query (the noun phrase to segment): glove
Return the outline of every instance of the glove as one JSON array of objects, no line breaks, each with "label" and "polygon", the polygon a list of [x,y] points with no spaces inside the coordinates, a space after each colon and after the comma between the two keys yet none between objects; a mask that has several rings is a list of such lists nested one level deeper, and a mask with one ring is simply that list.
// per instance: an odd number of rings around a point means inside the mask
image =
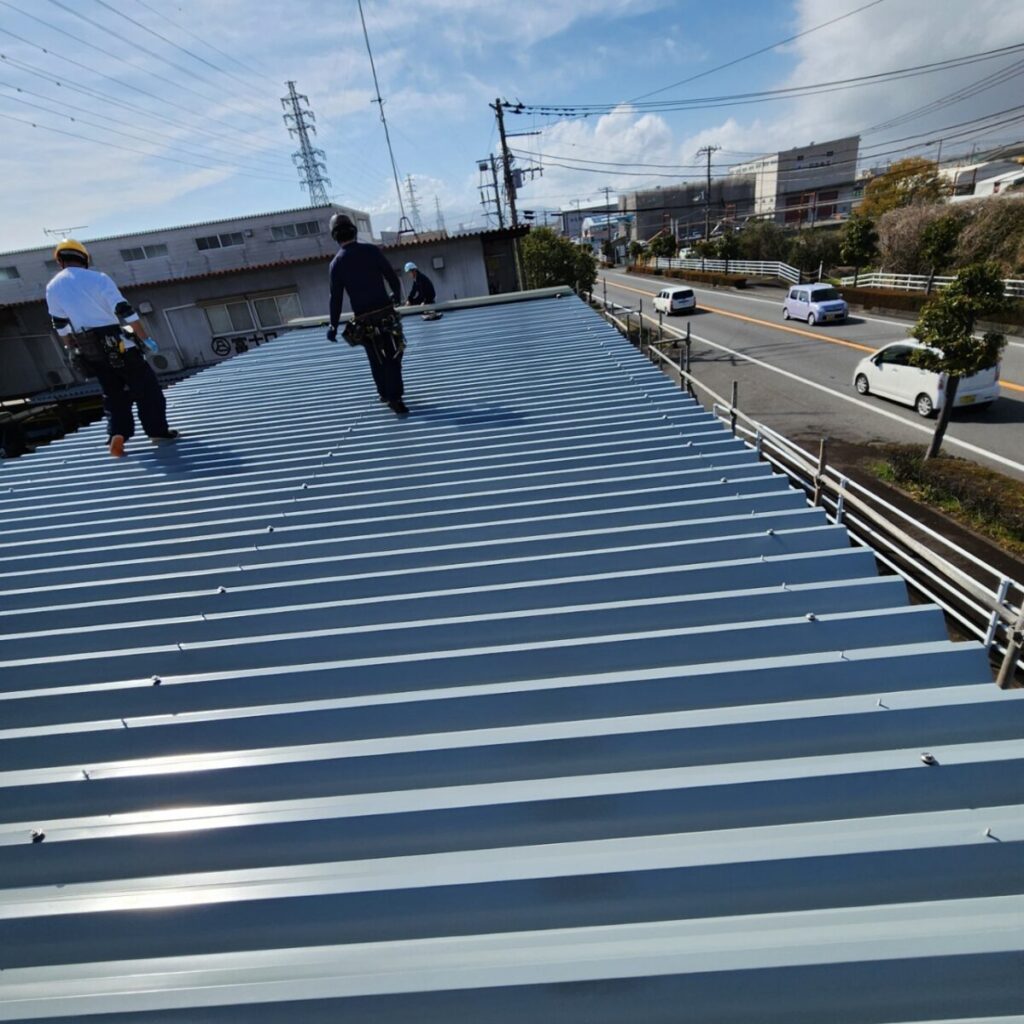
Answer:
[{"label": "glove", "polygon": [[142,340],[142,343],[150,353],[156,353],[159,351],[159,347],[156,341],[152,337],[148,337]]},{"label": "glove", "polygon": [[397,307],[402,305],[402,300],[399,295],[393,294],[391,297],[392,306],[393,305]]},{"label": "glove", "polygon": [[337,325],[330,325],[327,330],[326,337],[329,342],[335,343],[337,339]]}]

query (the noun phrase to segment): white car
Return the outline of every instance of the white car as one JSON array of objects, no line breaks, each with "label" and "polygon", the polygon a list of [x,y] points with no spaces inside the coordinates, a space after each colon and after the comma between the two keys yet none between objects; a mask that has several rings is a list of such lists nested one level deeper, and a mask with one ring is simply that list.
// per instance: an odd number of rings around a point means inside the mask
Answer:
[{"label": "white car", "polygon": [[[854,371],[853,384],[860,395],[874,394],[913,407],[920,416],[931,417],[944,405],[947,376],[912,365],[910,359],[912,352],[926,348],[921,342],[913,338],[888,345],[860,361]],[[971,376],[960,379],[954,403],[954,407],[975,406],[987,406],[999,397],[999,364]]]},{"label": "white car", "polygon": [[654,309],[668,315],[679,312],[692,311],[696,309],[696,299],[692,289],[684,287],[665,287],[654,297]]},{"label": "white car", "polygon": [[792,287],[784,300],[783,317],[787,320],[792,318],[804,320],[810,325],[832,321],[844,321],[848,315],[848,306],[838,291],[829,284],[818,283]]}]

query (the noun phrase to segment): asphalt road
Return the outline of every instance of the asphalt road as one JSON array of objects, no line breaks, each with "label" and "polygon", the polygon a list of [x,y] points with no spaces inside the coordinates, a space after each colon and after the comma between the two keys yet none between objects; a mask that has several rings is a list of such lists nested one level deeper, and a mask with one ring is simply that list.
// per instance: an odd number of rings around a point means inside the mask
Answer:
[{"label": "asphalt road", "polygon": [[[699,309],[695,313],[664,318],[664,324],[685,333],[688,321],[692,332],[692,371],[697,380],[728,398],[734,380],[738,382],[738,405],[746,414],[795,440],[826,436],[858,444],[881,441],[925,444],[933,433],[935,420],[924,420],[911,409],[873,396],[861,398],[852,387],[853,370],[862,357],[887,343],[906,337],[911,321],[864,315],[851,316],[845,324],[811,326],[781,319],[782,288],[752,288],[750,294],[730,290],[694,287]],[[1001,398],[986,410],[956,409],[942,449],[1024,480],[1024,340],[1011,337],[1003,356]],[[641,304],[647,325],[658,325],[652,301],[665,280],[609,270],[603,271],[594,292],[599,297],[605,284],[608,300],[635,309]]]}]

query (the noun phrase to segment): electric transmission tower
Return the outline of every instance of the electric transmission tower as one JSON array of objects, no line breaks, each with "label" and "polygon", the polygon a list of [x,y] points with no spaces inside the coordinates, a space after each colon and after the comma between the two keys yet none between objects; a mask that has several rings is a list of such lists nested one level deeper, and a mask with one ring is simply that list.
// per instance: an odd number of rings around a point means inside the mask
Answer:
[{"label": "electric transmission tower", "polygon": [[437,232],[446,232],[446,225],[439,201],[439,197],[435,195],[436,226]]},{"label": "electric transmission tower", "polygon": [[408,201],[412,224],[417,232],[422,232],[423,229],[418,200],[411,174],[407,175],[406,182]]},{"label": "electric transmission tower", "polygon": [[287,81],[289,95],[280,99],[286,113],[282,116],[290,135],[298,137],[299,150],[291,155],[299,172],[301,186],[308,191],[311,207],[330,205],[326,187],[332,183],[326,173],[325,155],[324,151],[311,145],[310,134],[316,134],[315,116],[309,108],[308,96],[296,93],[295,82]]}]

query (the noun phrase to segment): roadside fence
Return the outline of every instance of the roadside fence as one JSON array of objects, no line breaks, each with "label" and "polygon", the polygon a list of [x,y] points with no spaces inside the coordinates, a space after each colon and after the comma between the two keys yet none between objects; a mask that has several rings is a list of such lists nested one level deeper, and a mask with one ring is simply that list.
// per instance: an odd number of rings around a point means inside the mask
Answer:
[{"label": "roadside fence", "polygon": [[[894,274],[878,272],[859,274],[855,280],[854,275],[841,278],[841,285],[853,287],[882,288],[898,290],[924,292],[928,290],[929,275]],[[1024,280],[1004,279],[1004,295],[1013,298],[1024,298]],[[932,288],[937,290],[947,287],[956,279],[952,276],[935,276],[932,280]]]}]

